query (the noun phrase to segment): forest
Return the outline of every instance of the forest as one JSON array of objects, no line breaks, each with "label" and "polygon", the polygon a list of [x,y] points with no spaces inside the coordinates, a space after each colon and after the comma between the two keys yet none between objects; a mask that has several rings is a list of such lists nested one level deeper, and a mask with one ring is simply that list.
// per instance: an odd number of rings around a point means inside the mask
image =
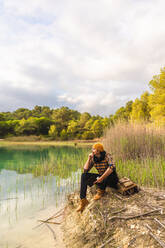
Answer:
[{"label": "forest", "polygon": [[81,113],[75,110],[69,109],[68,107],[64,106],[60,108],[52,109],[47,106],[35,106],[32,110],[25,108],[19,108],[15,111],[11,112],[0,112],[0,138],[5,138],[15,136],[30,136],[34,135],[41,138],[46,137],[51,140],[68,140],[79,139],[88,140],[101,137],[105,129],[115,125],[118,121],[131,122],[137,122],[154,123],[157,125],[165,126],[165,67],[160,70],[160,74],[153,76],[152,80],[149,82],[150,92],[146,91],[138,98],[133,101],[128,101],[125,105],[117,110],[114,115],[110,114],[108,117],[104,117],[97,115],[92,115],[87,112]]}]

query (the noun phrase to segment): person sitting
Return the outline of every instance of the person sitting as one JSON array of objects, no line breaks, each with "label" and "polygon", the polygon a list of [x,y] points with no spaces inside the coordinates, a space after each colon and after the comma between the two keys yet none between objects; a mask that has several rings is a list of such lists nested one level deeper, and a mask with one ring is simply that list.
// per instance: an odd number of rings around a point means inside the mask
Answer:
[{"label": "person sitting", "polygon": [[[92,153],[89,154],[88,159],[85,164],[84,167],[84,171],[81,176],[80,193],[80,204],[78,208],[77,207],[77,212],[82,212],[88,204],[89,203],[87,199],[86,198],[87,186],[93,186],[95,183],[97,186],[97,193],[94,197],[94,200],[98,200],[104,195],[106,187],[108,186],[117,189],[117,184],[119,180],[116,172],[116,168],[111,155],[105,151],[103,146],[101,143],[97,143],[93,145],[92,149]],[[98,173],[89,173],[90,169],[94,166],[97,169]]]}]

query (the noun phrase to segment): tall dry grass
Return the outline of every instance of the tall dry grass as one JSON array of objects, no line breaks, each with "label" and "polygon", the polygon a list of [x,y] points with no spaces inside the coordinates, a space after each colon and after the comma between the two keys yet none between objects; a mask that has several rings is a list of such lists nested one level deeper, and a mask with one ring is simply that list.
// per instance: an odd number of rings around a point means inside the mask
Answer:
[{"label": "tall dry grass", "polygon": [[104,145],[106,150],[112,154],[116,162],[117,168],[119,175],[124,176],[130,177],[137,182],[142,185],[154,186],[163,187],[165,186],[165,128],[156,126],[150,124],[128,123],[122,123],[120,122],[106,131],[103,140]]},{"label": "tall dry grass", "polygon": [[160,156],[164,156],[165,158],[165,129],[162,127],[158,127],[145,124],[131,123],[118,123],[105,132],[103,142],[107,150],[111,151],[117,159],[127,160],[130,159],[135,159],[140,158],[140,159],[157,157],[158,155]]}]

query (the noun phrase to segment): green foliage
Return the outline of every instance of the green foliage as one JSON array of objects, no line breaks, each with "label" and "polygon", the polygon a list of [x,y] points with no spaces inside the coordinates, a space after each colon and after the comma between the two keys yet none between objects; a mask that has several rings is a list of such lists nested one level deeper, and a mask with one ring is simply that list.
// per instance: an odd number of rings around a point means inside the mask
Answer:
[{"label": "green foliage", "polygon": [[32,121],[34,119],[34,122],[37,127],[37,131],[36,133],[37,135],[41,134],[43,135],[47,135],[49,130],[50,126],[53,122],[49,119],[45,117],[41,117],[39,118],[35,118],[35,120],[33,117]]},{"label": "green foliage", "polygon": [[21,108],[17,109],[17,110],[13,112],[13,118],[19,120],[24,119],[28,119],[31,115],[31,111],[26,108]]},{"label": "green foliage", "polygon": [[[100,116],[92,116],[86,112],[81,114],[78,111],[72,110],[67,107],[63,107],[56,109],[51,109],[46,106],[35,106],[33,110],[29,110],[25,108],[20,108],[12,113],[8,112],[4,112],[0,113],[0,137],[5,137],[10,135],[15,136],[45,135],[46,137],[48,134],[51,139],[59,139],[63,140],[74,139],[91,139],[95,137],[99,137],[103,134],[103,129],[109,125],[109,118],[106,117],[104,118]],[[96,121],[99,120],[99,123]]]},{"label": "green foliage", "polygon": [[132,120],[141,121],[149,121],[150,119],[150,108],[148,103],[149,99],[149,94],[150,93],[146,92],[141,96],[140,100],[138,99],[135,100],[132,105],[131,118]]},{"label": "green foliage", "polygon": [[91,129],[93,132],[95,137],[101,137],[103,133],[103,126],[101,121],[99,120],[95,120],[91,128]]},{"label": "green foliage", "polygon": [[151,109],[150,113],[151,115],[151,120],[155,121],[159,121],[164,124],[165,124],[165,67],[162,69],[161,70],[160,75],[154,76],[152,80],[151,80],[149,84],[151,89],[154,92],[150,95],[149,100],[149,105]]},{"label": "green foliage", "polygon": [[81,137],[82,139],[86,140],[90,140],[94,138],[95,136],[95,134],[91,131],[87,131],[83,132],[83,133]]},{"label": "green foliage", "polygon": [[12,113],[8,112],[4,112],[0,113],[0,137],[21,135],[49,135],[50,138],[66,140],[71,139],[89,139],[101,137],[106,129],[112,127],[118,123],[118,121],[130,122],[134,121],[141,122],[156,122],[160,127],[160,124],[165,125],[165,67],[160,71],[160,75],[156,75],[149,83],[152,93],[145,92],[138,98],[134,101],[128,101],[125,106],[119,108],[114,115],[109,115],[109,117],[102,117],[98,115],[92,116],[87,112],[81,113],[63,106],[63,107],[55,109],[51,109],[47,106],[35,106],[34,109],[30,110],[26,108],[20,108]]},{"label": "green foliage", "polygon": [[15,121],[11,120],[8,120],[10,121],[0,121],[0,137],[2,138],[8,135],[14,135],[14,130],[17,126],[19,122],[18,120],[13,120]]},{"label": "green foliage", "polygon": [[81,128],[85,126],[86,122],[90,120],[91,116],[89,113],[85,112],[83,113],[82,113],[80,117],[79,124]]},{"label": "green foliage", "polygon": [[5,117],[3,113],[0,113],[0,121],[5,121]]},{"label": "green foliage", "polygon": [[16,126],[15,131],[16,135],[34,135],[37,131],[37,126],[33,117],[31,117],[27,120],[26,121],[23,117],[23,119],[19,121],[19,125]]},{"label": "green foliage", "polygon": [[77,134],[79,131],[79,126],[77,121],[73,120],[72,120],[70,121],[69,121],[67,129],[67,133],[69,138],[72,139],[74,139],[77,135]]},{"label": "green foliage", "polygon": [[67,140],[68,138],[67,131],[64,129],[63,129],[60,134],[61,141],[62,140]]},{"label": "green foliage", "polygon": [[116,112],[114,116],[110,116],[110,123],[112,124],[114,122],[119,121],[117,120],[127,121],[131,118],[130,117],[132,110],[133,101],[129,101],[125,104],[127,105],[124,107],[119,108]]},{"label": "green foliage", "polygon": [[119,108],[116,112],[114,116],[114,120],[116,121],[117,120],[127,120],[128,119],[126,115],[126,112],[124,107],[120,107],[122,108]]},{"label": "green foliage", "polygon": [[50,137],[54,138],[52,139],[57,139],[58,135],[58,133],[57,129],[55,125],[51,125],[48,133]]},{"label": "green foliage", "polygon": [[110,121],[108,117],[106,117],[102,119],[101,122],[104,129],[108,127],[109,127],[110,123]]}]

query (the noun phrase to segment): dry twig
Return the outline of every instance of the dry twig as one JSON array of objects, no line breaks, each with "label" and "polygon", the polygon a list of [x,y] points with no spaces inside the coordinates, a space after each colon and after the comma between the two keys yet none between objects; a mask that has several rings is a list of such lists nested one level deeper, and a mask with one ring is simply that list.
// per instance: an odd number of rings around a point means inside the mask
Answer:
[{"label": "dry twig", "polygon": [[109,220],[118,219],[122,219],[127,220],[137,218],[142,216],[146,216],[146,215],[162,210],[160,209],[156,209],[145,213],[132,216],[124,217],[126,216],[114,216],[110,218],[109,219]]},{"label": "dry twig", "polygon": [[114,194],[118,199],[123,200],[123,198],[117,194]]},{"label": "dry twig", "polygon": [[46,225],[52,233],[53,235],[54,240],[56,240],[56,236],[54,231],[47,223]]},{"label": "dry twig", "polygon": [[105,243],[98,247],[99,248],[103,248],[103,247],[114,239],[112,236],[110,239],[105,242]]},{"label": "dry twig", "polygon": [[102,218],[104,223],[104,228],[106,226],[106,222],[105,217],[99,209],[99,208],[96,207]]},{"label": "dry twig", "polygon": [[112,212],[112,214],[117,214],[126,210],[128,208],[124,208],[118,211]]},{"label": "dry twig", "polygon": [[165,242],[161,240],[155,235],[152,233],[152,229],[151,228],[147,223],[146,226],[149,230],[149,232],[150,230],[149,235],[155,239],[159,244],[162,248],[165,248]]},{"label": "dry twig", "polygon": [[51,224],[61,224],[62,222],[61,223],[57,222],[46,221],[42,220],[38,220],[39,222]]},{"label": "dry twig", "polygon": [[130,241],[127,248],[128,248],[136,241],[136,237],[135,237],[131,240]]},{"label": "dry twig", "polygon": [[[53,215],[44,221],[42,221],[43,222],[38,225],[37,226],[33,227],[33,229],[40,227],[43,224],[46,222],[54,218],[56,218],[63,214],[65,208],[64,208],[55,213],[54,215]],[[63,211],[63,212],[62,212]],[[61,213],[62,212],[62,213]]]},{"label": "dry twig", "polygon": [[134,238],[130,240],[127,248],[128,248],[133,245],[133,244],[136,240],[138,238],[144,235],[142,234],[138,234],[140,235],[136,235]]},{"label": "dry twig", "polygon": [[154,219],[159,225],[165,229],[165,225],[160,222],[157,218],[154,218]]}]

